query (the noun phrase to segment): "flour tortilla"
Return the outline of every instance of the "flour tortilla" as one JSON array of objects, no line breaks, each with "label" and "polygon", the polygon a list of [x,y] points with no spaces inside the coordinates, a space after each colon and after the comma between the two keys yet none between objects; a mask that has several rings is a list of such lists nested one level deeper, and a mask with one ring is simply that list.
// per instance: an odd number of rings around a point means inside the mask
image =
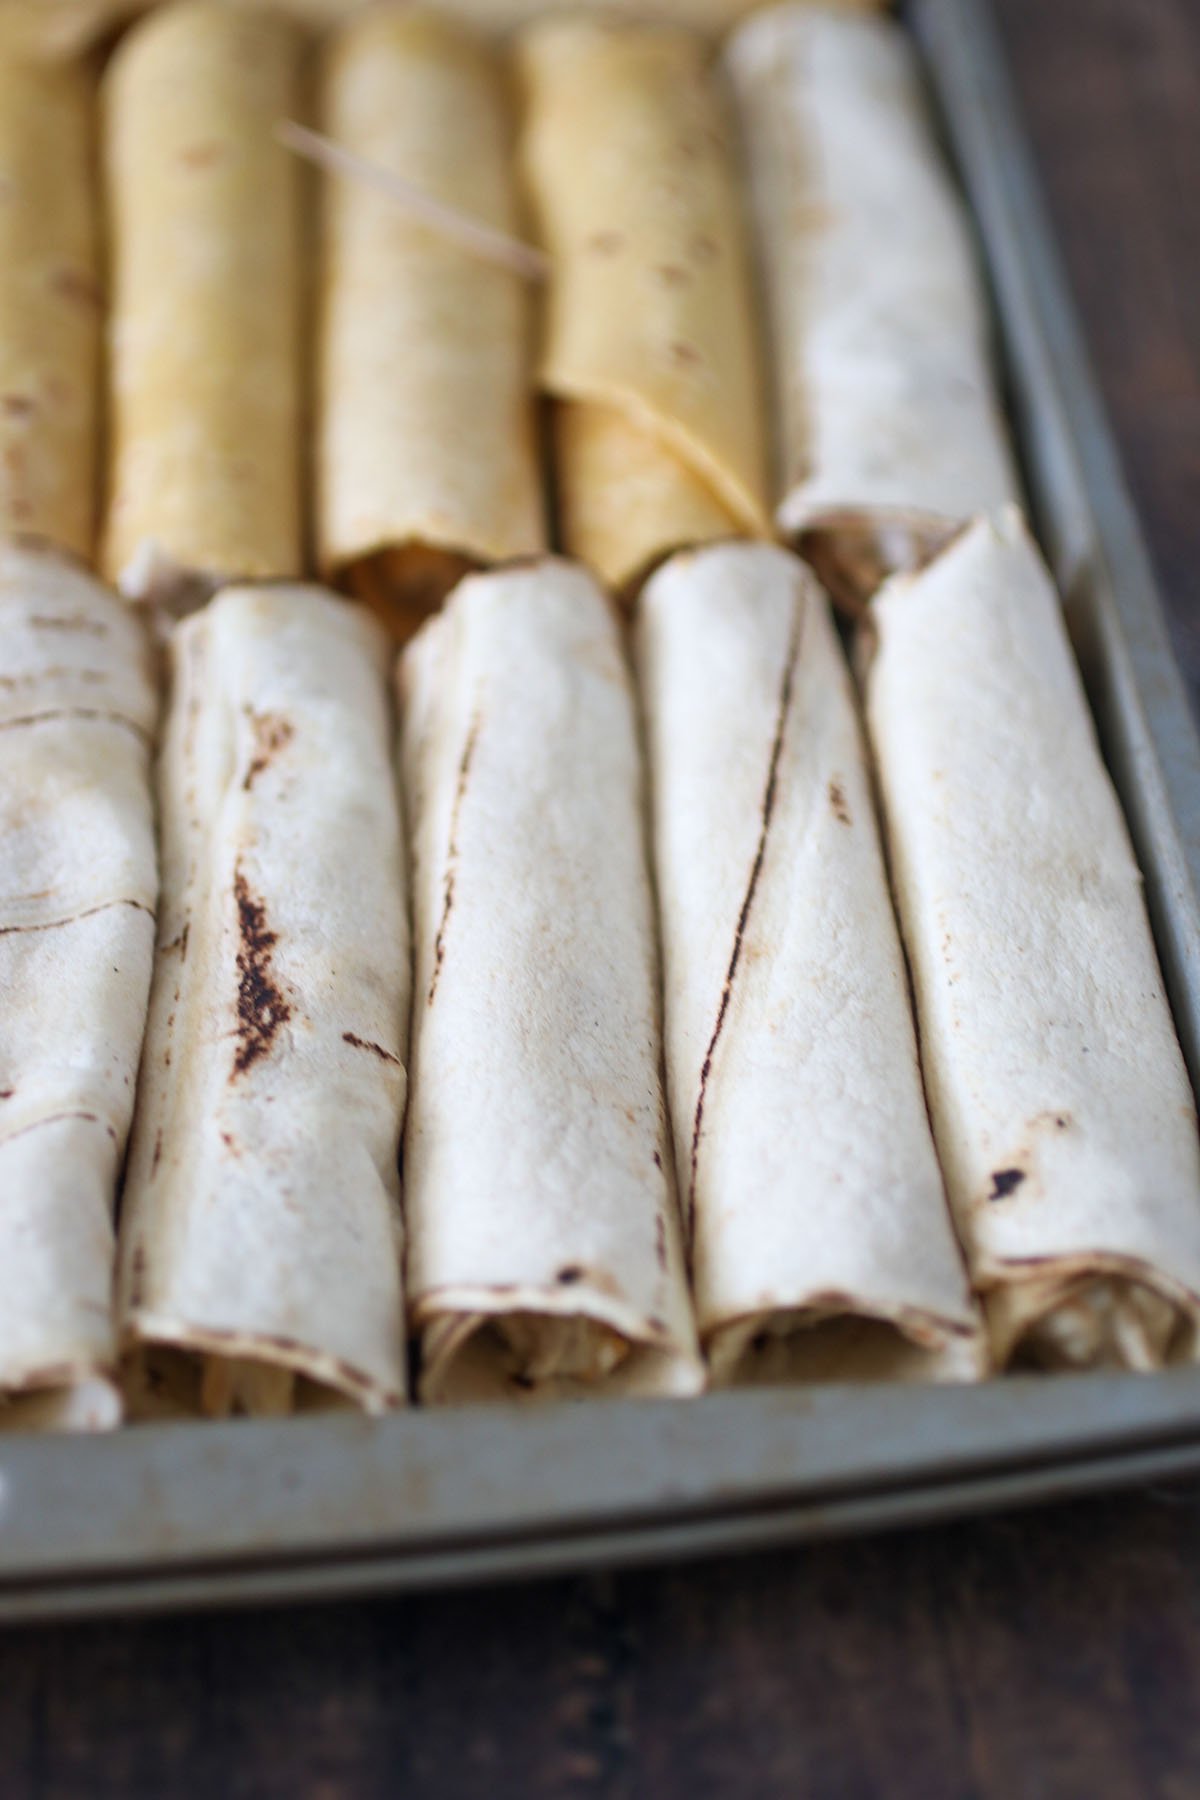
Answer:
[{"label": "flour tortilla", "polygon": [[376,1413],[404,1399],[405,1367],[401,1302],[398,1146],[404,1103],[410,965],[384,635],[363,610],[312,587],[231,588],[177,629],[171,644],[173,691],[158,779],[163,838],[163,903],[150,1016],[122,1219],[118,1306],[137,1410],[164,1410],[164,1396],[189,1411],[271,1413],[341,1395]]},{"label": "flour tortilla", "polygon": [[[318,451],[320,560],[326,572],[377,604],[404,637],[466,570],[545,548],[542,490],[533,430],[533,293],[527,281],[446,239],[367,186],[336,176],[326,181],[322,267],[321,388]],[[427,12],[391,6],[367,15],[332,41],[324,67],[322,124],[330,138],[464,215],[512,236],[520,233],[507,92],[499,59],[475,34]]]},{"label": "flour tortilla", "polygon": [[653,905],[643,837],[641,772],[631,684],[612,607],[582,569],[552,561],[468,579],[401,658],[403,771],[412,834],[416,963],[411,1101],[405,1144],[411,1324],[421,1343],[421,1395],[436,1400],[605,1393],[691,1393],[702,1383],[687,1295],[661,1077]]},{"label": "flour tortilla", "polygon": [[1200,1346],[1200,1153],[1194,1104],[1160,978],[1132,847],[1098,747],[1052,584],[1016,508],[976,524],[923,574],[890,581],[871,608],[877,646],[867,674],[868,718],[885,805],[896,892],[914,983],[927,1088],[941,1161],[975,1286],[983,1291],[995,1362],[1147,1368],[1196,1359]]},{"label": "flour tortilla", "polygon": [[[616,588],[632,586],[666,552],[700,538],[766,533],[766,429],[740,193],[722,93],[712,80],[704,40],[685,30],[560,15],[537,24],[519,39],[515,54],[526,106],[521,155],[537,232],[552,261],[541,362],[541,386],[565,413],[604,415],[600,422],[559,431],[557,475],[563,543]],[[620,438],[642,466],[657,461],[655,515],[629,509]],[[598,479],[597,460],[585,453],[599,430],[610,444],[605,466],[616,472],[611,488]],[[697,488],[706,506],[697,520]]]},{"label": "flour tortilla", "polygon": [[300,40],[286,22],[268,13],[239,12],[213,0],[183,0],[140,24],[118,48],[105,81],[105,153],[112,254],[110,488],[104,551],[105,572],[132,598],[162,600],[178,611],[205,598],[225,580],[295,576],[302,568],[301,516],[302,366],[301,165],[273,139],[274,126],[300,106]]},{"label": "flour tortilla", "polygon": [[111,1293],[114,1254],[113,1205],[129,1126],[151,974],[158,878],[149,761],[159,703],[143,623],[95,581],[46,552],[0,545],[0,896],[0,1265],[0,1427],[111,1427],[120,1417]]},{"label": "flour tortilla", "polygon": [[774,349],[781,432],[777,524],[809,553],[841,599],[852,605],[868,597],[889,570],[917,566],[965,521],[1016,496],[1017,485],[991,369],[986,307],[969,228],[930,128],[914,53],[902,28],[887,21],[816,5],[778,7],[748,21],[735,35],[725,55],[740,105]]},{"label": "flour tortilla", "polygon": [[92,85],[81,68],[38,66],[9,51],[0,38],[0,319],[0,537],[38,539],[88,561],[93,553],[102,299],[97,258],[96,204],[92,171]]},{"label": "flour tortilla", "polygon": [[924,1102],[904,966],[874,816],[871,786],[848,674],[821,589],[802,563],[773,546],[729,544],[673,558],[651,578],[640,598],[636,642],[653,796],[653,842],[663,941],[667,1076],[684,1213],[690,1224],[697,1321],[715,1381],[969,1378],[984,1373],[982,1335],[948,1213]]}]

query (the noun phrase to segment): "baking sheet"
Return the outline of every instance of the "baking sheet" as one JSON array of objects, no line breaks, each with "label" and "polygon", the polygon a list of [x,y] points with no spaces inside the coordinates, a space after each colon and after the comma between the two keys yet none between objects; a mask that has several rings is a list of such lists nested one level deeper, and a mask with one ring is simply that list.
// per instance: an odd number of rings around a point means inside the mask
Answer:
[{"label": "baking sheet", "polygon": [[[1200,1470],[1200,1368],[1152,1376],[1011,1377],[982,1387],[753,1390],[673,1403],[603,1402],[535,1411],[501,1408],[416,1412],[376,1422],[347,1417],[146,1427],[97,1439],[13,1437],[0,1444],[0,1620],[338,1595],[698,1553],[905,1524]],[[1160,951],[1194,1085],[1200,1070],[1200,746],[1167,637],[1162,608],[1078,333],[1003,69],[987,0],[913,0],[905,12],[926,53],[932,87],[979,223],[997,300],[1016,427],[1037,526],[1061,587],[1101,734],[1142,861]]]}]

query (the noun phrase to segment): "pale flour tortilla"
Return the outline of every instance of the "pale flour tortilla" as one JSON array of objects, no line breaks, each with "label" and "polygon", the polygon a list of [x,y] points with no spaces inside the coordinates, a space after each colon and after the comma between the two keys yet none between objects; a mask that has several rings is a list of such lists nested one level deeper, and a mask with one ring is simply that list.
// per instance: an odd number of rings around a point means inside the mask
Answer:
[{"label": "pale flour tortilla", "polygon": [[402,835],[393,763],[386,640],[365,611],[313,587],[231,588],[176,630],[171,642],[173,685],[158,779],[163,843],[163,900],[149,1023],[122,1216],[118,1308],[135,1409],[267,1413],[341,1396],[374,1413],[401,1403],[405,1387],[398,1148],[404,1106],[409,974]]},{"label": "pale flour tortilla", "polygon": [[158,885],[150,763],[158,706],[157,684],[142,621],[99,584],[48,553],[0,545],[0,947],[0,1357],[0,1429],[115,1425],[120,1417],[112,1301],[114,1197],[129,1127],[150,982]]},{"label": "pale flour tortilla", "polygon": [[904,963],[875,822],[870,778],[848,673],[820,586],[801,562],[774,546],[728,545],[675,557],[650,578],[639,603],[636,646],[650,767],[654,853],[664,954],[666,1062],[681,1196],[690,1236],[698,1328],[716,1380],[971,1379],[986,1370],[982,1334],[948,1212],[924,1101]]},{"label": "pale flour tortilla", "polygon": [[[551,260],[540,366],[542,388],[564,413],[583,413],[586,422],[558,433],[556,478],[562,543],[616,588],[630,588],[665,553],[701,538],[766,534],[766,420],[739,179],[727,108],[703,39],[688,30],[557,15],[534,25],[518,39],[514,53],[524,104],[521,158],[537,234]],[[656,460],[654,515],[629,505],[621,466],[627,456],[644,465]],[[597,431],[618,444],[604,459],[590,454]]]},{"label": "pale flour tortilla", "polygon": [[183,0],[139,24],[117,48],[104,82],[104,149],[111,255],[109,487],[102,562],[108,576],[132,598],[158,600],[182,611],[228,580],[292,577],[302,572],[302,169],[273,136],[279,118],[296,116],[301,104],[301,41],[287,22],[267,12],[238,11],[214,0]]},{"label": "pale flour tortilla", "polygon": [[92,168],[92,83],[82,68],[36,65],[9,50],[0,36],[0,363],[0,537],[39,540],[89,561],[94,545],[102,292],[99,279],[95,185]]},{"label": "pale flour tortilla", "polygon": [[[325,573],[372,601],[404,637],[467,570],[545,548],[542,486],[534,439],[533,292],[519,274],[473,255],[365,184],[335,175],[325,180],[321,273],[320,380],[317,451],[319,560]],[[396,6],[374,11],[330,40],[323,67],[321,123],[329,138],[465,217],[512,236],[520,235],[509,99],[501,60],[476,34],[429,12]]]},{"label": "pale flour tortilla", "polygon": [[1195,1359],[1200,1351],[1200,1152],[1194,1103],[1161,981],[1132,846],[1099,749],[1053,586],[1018,511],[977,522],[923,574],[891,580],[871,607],[874,647],[867,673],[867,717],[883,795],[896,895],[914,983],[927,1089],[941,1161],[974,1283],[983,1292],[994,1359],[1059,1366],[1152,1368]]},{"label": "pale flour tortilla", "polygon": [[657,953],[642,817],[642,777],[631,683],[613,609],[586,572],[561,561],[468,578],[401,658],[402,761],[413,848],[415,963],[412,1092],[405,1142],[410,1324],[421,1345],[420,1393],[429,1400],[620,1393],[692,1393],[702,1384],[684,1272],[661,1073]]},{"label": "pale flour tortilla", "polygon": [[780,429],[777,523],[786,536],[799,541],[843,602],[860,604],[892,569],[916,567],[973,515],[1000,506],[1019,491],[992,374],[987,310],[967,221],[932,133],[913,49],[899,25],[828,6],[792,5],[769,10],[740,27],[725,53],[741,114],[773,346]]}]

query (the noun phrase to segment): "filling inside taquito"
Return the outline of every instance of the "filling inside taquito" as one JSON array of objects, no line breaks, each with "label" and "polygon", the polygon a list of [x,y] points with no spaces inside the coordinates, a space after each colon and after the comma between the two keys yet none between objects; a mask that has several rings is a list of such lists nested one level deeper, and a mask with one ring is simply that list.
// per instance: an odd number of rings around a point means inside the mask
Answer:
[{"label": "filling inside taquito", "polygon": [[1200,1155],[1195,1106],[1159,971],[1132,844],[1100,751],[1052,582],[1016,508],[976,523],[920,575],[890,579],[872,604],[866,667],[867,714],[886,816],[894,885],[912,972],[930,1111],[951,1201],[998,1365],[1155,1368],[1200,1355]]},{"label": "filling inside taquito", "polygon": [[540,370],[543,389],[555,404],[558,522],[561,542],[617,590],[632,590],[654,563],[681,545],[723,537],[766,534],[764,413],[744,230],[729,124],[702,38],[683,29],[556,17],[535,25],[517,42],[516,61],[525,103],[521,158],[537,233],[551,260]]}]

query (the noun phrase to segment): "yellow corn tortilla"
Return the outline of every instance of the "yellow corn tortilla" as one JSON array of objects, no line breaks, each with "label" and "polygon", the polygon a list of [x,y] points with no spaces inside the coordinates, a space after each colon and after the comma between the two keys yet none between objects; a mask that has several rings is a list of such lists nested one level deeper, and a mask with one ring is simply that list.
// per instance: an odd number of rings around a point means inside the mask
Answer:
[{"label": "yellow corn tortilla", "polygon": [[184,604],[230,579],[288,577],[301,570],[301,169],[272,136],[277,121],[300,106],[300,40],[286,21],[203,0],[166,8],[137,27],[119,47],[106,77],[106,160],[112,255],[110,490],[103,561],[107,573],[129,596]]},{"label": "yellow corn tortilla", "polygon": [[[534,444],[532,351],[533,297],[527,280],[450,240],[372,188],[336,175],[326,179],[321,270],[319,417],[317,441],[318,553],[323,572],[374,603],[403,637],[467,569],[539,552],[545,544],[541,482]],[[508,101],[501,65],[477,36],[433,14],[397,7],[369,14],[332,41],[323,73],[322,125],[331,139],[462,215],[512,236],[519,230]]]},{"label": "yellow corn tortilla", "polygon": [[[564,411],[585,417],[560,429],[556,475],[564,546],[583,555],[612,586],[628,586],[670,550],[705,538],[768,533],[765,491],[766,428],[744,228],[725,106],[710,75],[705,41],[682,29],[559,16],[530,28],[515,52],[526,108],[521,157],[538,233],[552,262],[540,370],[542,386]],[[628,506],[630,483],[612,446],[620,426],[662,515],[656,532],[644,506]]]},{"label": "yellow corn tortilla", "polygon": [[92,86],[82,69],[32,64],[0,44],[0,536],[39,538],[88,560],[93,549],[101,296],[98,278],[95,209],[91,164]]}]

